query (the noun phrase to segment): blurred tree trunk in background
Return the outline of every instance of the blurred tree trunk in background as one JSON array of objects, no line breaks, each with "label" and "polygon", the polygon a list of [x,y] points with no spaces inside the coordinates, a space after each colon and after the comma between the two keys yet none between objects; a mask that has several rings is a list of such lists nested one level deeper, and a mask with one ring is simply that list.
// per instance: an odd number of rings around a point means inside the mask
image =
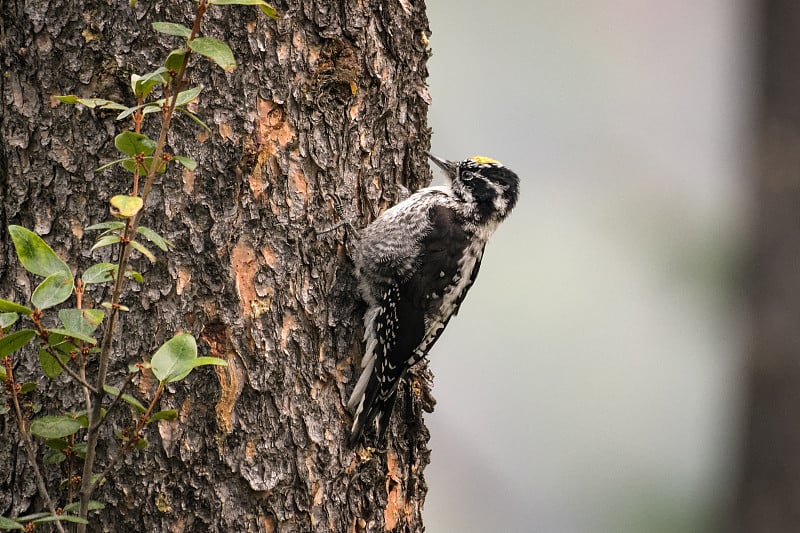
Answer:
[{"label": "blurred tree trunk in background", "polygon": [[800,3],[796,0],[764,0],[760,3],[761,13],[760,87],[756,161],[757,180],[755,229],[749,293],[753,331],[748,370],[748,402],[746,408],[739,491],[734,514],[735,530],[748,533],[795,533],[800,531]]},{"label": "blurred tree trunk in background", "polygon": [[[199,61],[190,78],[204,87],[196,111],[214,132],[210,135],[178,117],[169,138],[169,153],[190,155],[200,162],[196,171],[170,171],[155,185],[143,222],[175,243],[177,248],[151,265],[139,257],[132,266],[146,275],[144,285],[132,284],[121,301],[132,310],[124,315],[109,380],[116,385],[127,364],[150,356],[161,343],[182,330],[196,335],[205,354],[226,358],[229,367],[202,368],[166,391],[159,408],[179,410],[178,421],[153,424],[144,432],[150,446],[128,458],[94,497],[107,504],[99,519],[103,529],[117,531],[265,531],[272,532],[419,531],[426,487],[422,474],[428,461],[427,430],[419,423],[421,403],[408,390],[400,396],[388,452],[356,453],[345,446],[351,420],[343,409],[362,352],[360,308],[341,229],[334,199],[340,201],[344,215],[358,227],[395,200],[399,184],[414,190],[431,179],[423,151],[430,145],[427,124],[427,23],[424,2],[340,0],[336,2],[278,2],[281,21],[269,20],[252,7],[212,8],[204,21],[204,34],[226,39],[240,67],[229,75],[206,61]],[[79,273],[99,258],[110,259],[111,247],[89,253],[95,235],[81,228],[108,218],[108,198],[131,190],[128,173],[93,170],[116,156],[112,138],[130,123],[114,121],[114,115],[82,107],[56,105],[52,95],[71,93],[132,103],[129,75],[154,70],[180,40],[153,32],[152,21],[191,22],[191,2],[140,1],[133,9],[124,1],[3,0],[0,5],[2,75],[0,85],[0,297],[26,302],[33,284],[16,260],[5,226],[16,223],[37,231]],[[0,514],[15,517],[42,507],[14,423],[0,416]],[[39,377],[38,403],[81,410],[79,390],[61,377],[53,381]],[[34,346],[13,360],[20,381],[40,375]],[[68,473],[51,466],[46,471],[58,507],[66,503],[57,482]],[[136,383],[134,395],[149,399],[157,383],[145,377]],[[95,306],[107,296],[92,290],[86,297]]]}]

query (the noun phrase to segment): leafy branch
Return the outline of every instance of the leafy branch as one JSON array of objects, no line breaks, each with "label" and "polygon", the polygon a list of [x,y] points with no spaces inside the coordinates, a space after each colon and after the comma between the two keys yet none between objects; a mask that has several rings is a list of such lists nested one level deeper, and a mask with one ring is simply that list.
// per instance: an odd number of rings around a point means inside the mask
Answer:
[{"label": "leafy branch", "polygon": [[[201,23],[210,5],[254,5],[271,18],[278,18],[275,9],[262,0],[197,0],[192,28],[170,22],[154,22],[154,31],[184,39],[183,45],[169,52],[162,66],[146,74],[132,74],[130,82],[137,103],[131,107],[111,100],[65,95],[57,97],[63,103],[118,111],[117,120],[132,120],[132,129],[116,135],[114,145],[123,156],[100,167],[98,172],[117,167],[132,174],[130,192],[111,197],[110,209],[113,219],[86,227],[100,233],[91,251],[113,245],[119,249],[117,263],[99,262],[87,268],[77,280],[68,265],[35,233],[14,224],[8,228],[20,263],[30,274],[44,278],[34,289],[28,306],[0,299],[0,378],[12,407],[0,405],[0,414],[11,412],[35,474],[37,488],[48,511],[15,518],[0,517],[0,529],[23,529],[52,521],[60,533],[65,531],[62,521],[76,523],[78,532],[85,533],[90,511],[102,509],[104,504],[91,499],[93,492],[127,454],[148,444],[142,433],[150,422],[177,418],[176,410],[155,411],[166,384],[184,379],[195,368],[206,365],[226,365],[224,360],[213,357],[198,357],[195,338],[183,332],[161,345],[149,361],[135,363],[118,388],[108,383],[108,372],[117,337],[118,313],[131,311],[121,301],[129,280],[144,283],[144,276],[129,267],[134,249],[153,263],[157,257],[147,246],[152,245],[167,253],[174,244],[140,223],[157,174],[165,173],[173,161],[192,171],[198,166],[192,158],[165,152],[166,140],[176,111],[211,131],[188,107],[201,94],[201,87],[189,87],[188,70],[194,55],[209,59],[229,73],[237,67],[231,48],[221,40],[201,36]],[[53,380],[64,373],[83,395],[83,411],[34,417],[42,407],[19,399],[36,391],[36,382],[18,383],[14,375],[12,355],[26,347],[35,337],[40,341],[39,360],[44,375]],[[72,471],[73,459],[83,459],[81,475],[67,477],[67,503],[59,509],[49,494],[42,470],[38,462],[32,436],[42,438],[49,451],[44,456],[44,464],[57,464],[68,460],[68,473]],[[131,407],[132,420],[128,428],[118,431],[116,451],[99,474],[95,472],[99,442],[107,416],[124,402]],[[142,371],[151,372],[160,382],[147,407],[125,391]],[[93,309],[84,302],[84,294],[90,285],[111,284],[110,300]],[[146,116],[160,112],[161,126],[155,141],[142,132]],[[58,309],[56,327],[46,326],[54,322],[50,311],[75,296],[75,307]],[[86,374],[89,361],[97,361],[97,371],[91,378]],[[31,326],[10,331],[21,320]],[[114,399],[104,408],[107,395]],[[78,501],[72,501],[77,486]],[[161,98],[151,98],[159,90]]]}]

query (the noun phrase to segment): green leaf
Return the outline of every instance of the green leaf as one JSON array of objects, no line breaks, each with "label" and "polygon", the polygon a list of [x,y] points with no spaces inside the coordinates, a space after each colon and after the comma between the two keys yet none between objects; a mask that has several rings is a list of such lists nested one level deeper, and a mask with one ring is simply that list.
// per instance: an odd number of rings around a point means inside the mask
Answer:
[{"label": "green leaf", "polygon": [[[71,413],[71,417],[79,423],[81,427],[85,428],[89,428],[89,420],[88,415],[86,410],[82,410],[75,412]],[[101,420],[105,418],[107,411],[106,409],[101,407],[100,412],[100,418]]]},{"label": "green leaf", "polygon": [[100,324],[105,316],[105,312],[98,309],[61,309],[58,314],[59,318],[66,329],[84,335],[91,336]]},{"label": "green leaf", "polygon": [[39,385],[35,382],[26,382],[21,385],[19,390],[19,394],[23,395],[33,391],[37,389]]},{"label": "green leaf", "polygon": [[129,244],[134,249],[138,251],[146,257],[152,263],[154,263],[156,259],[154,254],[151,251],[141,244],[135,241],[131,241]]},{"label": "green leaf", "polygon": [[84,309],[79,311],[81,311],[81,315],[84,321],[88,326],[92,327],[92,331],[98,327],[102,322],[106,314],[102,310],[92,309]]},{"label": "green leaf", "polygon": [[182,379],[191,372],[197,357],[197,349],[196,342],[193,336],[183,333],[175,336],[160,347],[151,359],[151,366],[153,373],[160,382],[174,382]]},{"label": "green leaf", "polygon": [[[140,413],[145,413],[147,410],[143,404],[139,400],[132,396],[128,394],[122,394],[121,399],[136,409]],[[109,385],[104,385],[104,391],[109,394],[115,397],[120,396],[120,390],[116,387]]]},{"label": "green leaf", "polygon": [[45,453],[43,460],[44,464],[59,464],[66,459],[66,455],[60,451],[54,450],[50,450]]},{"label": "green leaf", "polygon": [[17,312],[4,312],[0,314],[0,330],[7,328],[14,324],[18,320],[19,316]]},{"label": "green leaf", "polygon": [[187,116],[192,120],[203,128],[210,133],[212,132],[211,128],[201,120],[198,116],[184,108],[180,107],[175,110]]},{"label": "green leaf", "polygon": [[176,106],[182,106],[187,104],[191,102],[197,98],[202,91],[202,87],[193,87],[195,88],[188,89],[184,91],[179,92],[176,101]]},{"label": "green leaf", "polygon": [[197,162],[189,157],[183,156],[173,156],[172,159],[177,161],[183,165],[186,168],[191,171],[195,170],[197,166]]},{"label": "green leaf", "polygon": [[[115,102],[106,100],[98,99],[90,99],[92,100],[98,103],[98,104],[101,109],[114,110],[121,110],[126,108],[126,106],[120,103]],[[79,102],[84,103],[88,100],[86,99],[79,99]]]},{"label": "green leaf", "polygon": [[164,100],[162,99],[154,102],[148,102],[144,104],[131,107],[125,109],[120,113],[116,116],[116,120],[121,120],[131,115],[141,108],[143,110],[143,114],[148,114],[160,110],[161,104]]},{"label": "green leaf", "polygon": [[89,425],[89,421],[87,413],[85,410],[78,412],[73,414],[75,419],[80,425],[83,429],[88,429]]},{"label": "green leaf", "polygon": [[120,235],[107,235],[100,238],[92,247],[90,251],[94,251],[95,249],[111,245],[116,244],[120,242]]},{"label": "green leaf", "polygon": [[275,8],[270,5],[258,5],[259,9],[266,15],[274,20],[278,20],[280,17],[278,13]]},{"label": "green leaf", "polygon": [[78,352],[79,350],[75,343],[67,341],[65,336],[51,330],[48,335],[48,345],[54,348],[63,355],[71,356],[72,352]]},{"label": "green leaf", "polygon": [[140,196],[120,195],[116,195],[110,199],[111,211],[114,216],[122,218],[132,218],[140,211],[143,206],[143,200]]},{"label": "green leaf", "polygon": [[[101,306],[107,309],[111,310],[113,309],[113,305],[109,302],[103,302],[102,301]],[[118,304],[117,308],[121,311],[129,312],[130,308],[126,306],[119,304]]]},{"label": "green leaf", "polygon": [[125,275],[130,278],[139,283],[143,283],[144,279],[142,274],[136,271],[130,270],[128,270]]},{"label": "green leaf", "polygon": [[85,230],[120,230],[125,228],[126,224],[125,222],[117,221],[108,221],[106,222],[98,223],[85,228]]},{"label": "green leaf", "polygon": [[0,358],[5,357],[22,348],[36,335],[36,331],[29,329],[23,329],[0,338]]},{"label": "green leaf", "polygon": [[143,236],[148,240],[157,246],[161,250],[167,252],[169,247],[175,247],[171,242],[165,239],[151,229],[143,226],[139,226],[136,231]]},{"label": "green leaf", "polygon": [[136,441],[134,445],[135,448],[139,450],[145,449],[147,447],[148,443],[147,439],[141,437],[136,440]]},{"label": "green leaf", "polygon": [[124,109],[125,107],[123,104],[108,100],[99,98],[78,98],[78,102],[88,107],[92,108],[96,107],[102,109]]},{"label": "green leaf", "polygon": [[[41,367],[44,374],[50,379],[54,379],[60,375],[63,370],[54,356],[45,348],[41,348],[38,354]],[[59,354],[59,357],[63,363],[70,357],[67,355]]]},{"label": "green leaf", "polygon": [[115,145],[119,151],[131,156],[134,156],[141,153],[148,155],[152,154],[156,146],[155,142],[145,135],[129,131],[125,131],[115,137]]},{"label": "green leaf", "polygon": [[73,289],[73,279],[71,273],[66,274],[62,273],[56,273],[49,276],[40,284],[35,289],[31,297],[31,303],[37,308],[41,310],[48,309],[65,301],[71,296]]},{"label": "green leaf", "polygon": [[6,300],[0,299],[0,311],[5,312],[11,312],[20,313],[28,316],[32,314],[33,310],[27,307]]},{"label": "green leaf", "polygon": [[85,519],[78,516],[62,514],[63,515],[50,515],[47,517],[34,520],[33,522],[38,524],[43,523],[54,522],[58,521],[63,522],[69,522],[81,524],[88,524],[89,522]]},{"label": "green leaf", "polygon": [[101,166],[96,169],[94,169],[98,172],[100,172],[110,168],[125,161],[135,161],[131,158],[121,158],[116,160],[115,160]]},{"label": "green leaf", "polygon": [[54,439],[49,439],[45,441],[45,445],[50,448],[60,451],[64,451],[69,445],[65,438],[56,438]]},{"label": "green leaf", "polygon": [[38,513],[34,513],[22,516],[17,518],[18,521],[28,521],[47,516],[50,516],[50,513],[46,512],[40,512]]},{"label": "green leaf", "polygon": [[158,32],[169,35],[187,38],[191,37],[191,30],[183,25],[167,22],[153,22],[152,25],[153,29]]},{"label": "green leaf", "polygon": [[[79,423],[81,427],[85,428],[89,428],[89,420],[88,415],[86,410],[82,410],[75,412],[71,413],[72,418],[73,418]],[[100,418],[101,420],[105,418],[107,411],[105,408],[100,408]]]},{"label": "green leaf", "polygon": [[[74,502],[63,507],[63,511],[66,513],[78,512],[80,509],[80,501]],[[89,511],[97,510],[101,510],[105,508],[104,504],[98,501],[94,500],[89,500],[88,507]]]},{"label": "green leaf", "polygon": [[199,37],[188,42],[188,47],[194,51],[212,60],[224,70],[231,73],[236,67],[236,63],[231,50],[227,44],[220,40],[208,37]]},{"label": "green leaf", "polygon": [[70,104],[80,103],[90,108],[111,109],[124,109],[127,107],[122,104],[113,101],[97,98],[80,98],[75,95],[60,95],[55,98],[63,103]]},{"label": "green leaf", "polygon": [[77,432],[81,427],[79,422],[73,418],[68,416],[45,416],[35,420],[31,423],[30,430],[33,435],[47,439],[53,439],[68,436]]},{"label": "green leaf", "polygon": [[194,368],[202,366],[210,365],[219,366],[227,366],[227,362],[223,359],[215,357],[204,356],[196,359],[193,366]]},{"label": "green leaf", "polygon": [[[0,366],[0,382],[5,382],[7,378],[7,374],[6,370],[4,366]],[[0,414],[4,414],[8,412],[9,410],[8,406],[4,405],[5,404],[0,404]]]},{"label": "green leaf", "polygon": [[[122,167],[132,173],[135,171],[135,167],[136,165],[135,160],[131,159],[129,160],[124,160],[121,164]],[[145,157],[142,165],[145,171],[145,172],[149,172],[150,167],[153,161],[153,157]],[[164,173],[167,166],[166,161],[162,160],[160,166],[157,170],[158,173]]]},{"label": "green leaf", "polygon": [[268,16],[276,20],[279,18],[276,10],[269,4],[262,0],[209,0],[208,4],[217,5],[256,5]]},{"label": "green leaf", "polygon": [[185,58],[186,53],[186,49],[178,49],[170,52],[165,61],[165,68],[171,71],[175,72],[179,72],[183,66]]},{"label": "green leaf", "polygon": [[136,96],[144,99],[152,90],[157,85],[164,84],[169,81],[169,76],[166,68],[161,67],[156,70],[141,76],[135,74],[131,74],[131,86]]},{"label": "green leaf", "polygon": [[113,281],[117,269],[117,265],[103,262],[93,265],[86,270],[81,277],[82,282],[85,285],[109,282]]},{"label": "green leaf", "polygon": [[0,516],[0,530],[24,530],[25,528],[20,524],[6,517]]},{"label": "green leaf", "polygon": [[163,410],[159,411],[152,415],[150,421],[166,420],[169,421],[173,420],[177,418],[178,414],[177,410],[171,409],[169,410]]},{"label": "green leaf", "polygon": [[43,277],[47,277],[57,273],[71,276],[71,271],[65,262],[59,258],[51,248],[37,235],[24,227],[12,225],[8,228],[12,238],[19,260],[28,271]]},{"label": "green leaf", "polygon": [[56,99],[63,103],[69,104],[73,104],[77,103],[78,99],[77,95],[71,94],[69,95],[58,95],[57,94]]},{"label": "green leaf", "polygon": [[87,446],[86,443],[78,443],[74,445],[73,445],[72,449],[73,453],[82,459],[85,459]]},{"label": "green leaf", "polygon": [[160,99],[154,102],[149,102],[143,105],[143,114],[149,114],[159,112],[161,112],[164,101],[164,99]]},{"label": "green leaf", "polygon": [[49,333],[58,334],[70,338],[82,341],[92,345],[96,345],[97,340],[92,337],[88,335],[83,334],[79,332],[61,328],[46,329]]},{"label": "green leaf", "polygon": [[[131,115],[144,106],[144,105],[140,105],[129,107],[124,110],[115,117],[116,120],[121,120]],[[110,163],[109,163],[97,169],[98,170],[104,169],[109,167],[126,159],[127,158],[123,158]]]}]

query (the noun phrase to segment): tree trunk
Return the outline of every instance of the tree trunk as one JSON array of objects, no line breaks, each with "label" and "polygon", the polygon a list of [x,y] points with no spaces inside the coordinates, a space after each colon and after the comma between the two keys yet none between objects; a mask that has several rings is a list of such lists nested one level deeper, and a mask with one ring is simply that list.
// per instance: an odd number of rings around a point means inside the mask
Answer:
[{"label": "tree trunk", "polygon": [[[253,7],[212,7],[203,23],[204,34],[226,40],[240,66],[230,74],[194,57],[191,79],[203,89],[196,112],[213,129],[210,135],[178,115],[169,139],[169,153],[189,155],[200,162],[196,171],[170,171],[157,182],[142,221],[177,245],[153,264],[134,254],[134,268],[145,274],[144,284],[131,283],[121,302],[132,310],[122,315],[109,380],[117,386],[128,364],[150,357],[160,344],[182,330],[194,334],[204,354],[225,358],[228,367],[204,367],[166,389],[159,408],[179,410],[178,419],[150,425],[145,435],[150,446],[129,456],[94,497],[107,505],[93,520],[91,531],[422,531],[421,509],[426,491],[423,470],[429,459],[421,410],[431,404],[424,372],[401,391],[386,450],[349,450],[345,444],[352,420],[344,408],[363,352],[361,312],[347,249],[353,238],[342,221],[361,228],[379,211],[396,202],[401,188],[417,189],[431,178],[423,152],[428,147],[426,71],[428,27],[423,2],[342,1],[275,3],[282,19],[272,22]],[[55,104],[54,95],[71,93],[133,103],[129,75],[154,70],[180,40],[153,32],[151,21],[191,22],[192,2],[139,2],[133,9],[122,1],[4,0],[0,5],[3,28],[0,118],[0,250],[0,297],[27,303],[35,283],[17,262],[5,227],[15,223],[36,231],[79,273],[97,260],[114,260],[112,247],[89,252],[96,235],[82,228],[107,219],[109,197],[130,192],[130,173],[94,170],[116,157],[112,138],[131,124],[102,111]],[[14,423],[3,414],[0,443],[0,515],[17,516],[42,508]],[[82,409],[80,389],[63,376],[51,381],[41,375],[34,347],[14,357],[15,374],[40,381],[35,401],[47,409]],[[51,494],[60,507],[67,503],[58,483],[68,475],[63,466],[45,467]],[[135,383],[133,394],[144,401],[152,397],[157,381],[147,373]],[[117,449],[110,427],[98,454],[99,471]],[[86,301],[95,307],[109,296],[100,290],[87,292]],[[113,421],[119,427],[128,420],[124,412]]]},{"label": "tree trunk", "polygon": [[800,3],[793,0],[764,0],[761,4],[762,30],[760,112],[756,200],[756,221],[749,299],[752,312],[753,335],[748,368],[748,403],[745,413],[745,436],[742,459],[739,495],[734,516],[737,530],[749,533],[787,533],[800,531],[800,355],[800,76],[796,73],[800,59]]}]

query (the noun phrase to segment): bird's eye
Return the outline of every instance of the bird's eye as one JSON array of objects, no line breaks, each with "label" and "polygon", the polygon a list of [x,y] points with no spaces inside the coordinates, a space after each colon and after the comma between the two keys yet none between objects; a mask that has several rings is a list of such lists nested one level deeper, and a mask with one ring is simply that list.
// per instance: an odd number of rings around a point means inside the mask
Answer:
[{"label": "bird's eye", "polygon": [[463,171],[460,176],[460,178],[464,181],[471,181],[475,176],[475,174],[471,172],[467,171]]}]

